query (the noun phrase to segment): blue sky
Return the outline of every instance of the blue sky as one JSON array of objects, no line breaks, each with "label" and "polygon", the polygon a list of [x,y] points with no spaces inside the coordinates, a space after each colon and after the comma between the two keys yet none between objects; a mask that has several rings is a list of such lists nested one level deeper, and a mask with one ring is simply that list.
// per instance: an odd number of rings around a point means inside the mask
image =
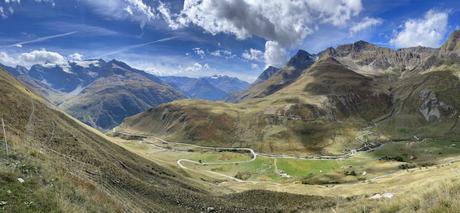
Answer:
[{"label": "blue sky", "polygon": [[437,47],[444,42],[448,34],[460,27],[460,0],[372,0],[184,0],[83,0],[0,0],[0,62],[9,65],[19,64],[26,66],[36,63],[65,63],[69,60],[80,60],[97,58],[122,60],[135,67],[160,75],[202,76],[220,74],[235,76],[247,81],[253,81],[267,65],[280,66],[300,48],[315,53],[331,46],[362,40],[393,48],[399,48],[419,45]]}]

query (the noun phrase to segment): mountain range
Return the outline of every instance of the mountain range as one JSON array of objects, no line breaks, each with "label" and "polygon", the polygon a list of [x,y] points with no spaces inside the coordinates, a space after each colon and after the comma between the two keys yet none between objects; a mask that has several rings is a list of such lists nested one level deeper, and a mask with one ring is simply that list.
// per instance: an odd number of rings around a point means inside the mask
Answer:
[{"label": "mountain range", "polygon": [[248,83],[235,78],[224,76],[215,76],[199,79],[183,77],[164,77],[160,78],[140,70],[131,67],[125,63],[117,60],[106,61],[100,59],[96,60],[72,61],[62,65],[51,64],[33,65],[30,69],[20,66],[14,67],[0,66],[34,90],[38,92],[54,104],[81,121],[87,124],[102,130],[108,130],[122,122],[124,118],[144,111],[154,106],[175,100],[187,98],[213,100],[222,100],[231,94],[247,88]]},{"label": "mountain range", "polygon": [[234,104],[229,103],[225,104],[201,101],[181,100],[162,105],[126,119],[116,130],[160,135],[167,139],[211,146],[225,146],[250,147],[265,152],[309,152],[327,154],[336,154],[362,145],[354,140],[362,129],[371,129],[374,133],[372,139],[377,141],[400,140],[415,137],[419,138],[446,137],[460,133],[458,121],[460,106],[460,73],[459,42],[460,30],[451,34],[447,42],[440,48],[415,47],[396,50],[378,46],[362,41],[327,49],[316,55],[301,50],[281,69],[266,73],[247,90],[237,95]]},{"label": "mountain range", "polygon": [[216,100],[224,100],[231,96],[231,95],[245,90],[249,87],[249,83],[246,82],[233,77],[214,75],[215,76],[207,77],[196,78],[182,77],[170,76],[160,77],[161,80],[171,85],[176,88],[178,88],[191,99]]}]

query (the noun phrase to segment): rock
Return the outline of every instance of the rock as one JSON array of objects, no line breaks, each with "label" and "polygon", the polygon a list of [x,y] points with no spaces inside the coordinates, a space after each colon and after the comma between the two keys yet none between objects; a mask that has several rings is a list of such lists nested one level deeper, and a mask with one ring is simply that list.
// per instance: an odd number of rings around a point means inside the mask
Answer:
[{"label": "rock", "polygon": [[387,193],[389,192],[385,193],[382,195],[383,198],[390,199],[394,197],[394,194],[392,193]]},{"label": "rock", "polygon": [[4,206],[8,203],[6,201],[0,201],[0,206]]},{"label": "rock", "polygon": [[376,194],[372,196],[368,199],[377,200],[378,200],[382,198],[382,195],[378,194]]},{"label": "rock", "polygon": [[422,90],[420,93],[420,98],[422,102],[422,104],[419,108],[419,110],[427,121],[435,121],[439,120],[441,117],[447,117],[451,118],[455,115],[457,114],[457,110],[453,107],[439,100],[437,96],[434,92],[427,90]]},{"label": "rock", "polygon": [[22,178],[18,178],[17,180],[21,183],[24,183],[26,181]]},{"label": "rock", "polygon": [[213,207],[208,207],[207,210],[207,212],[215,212],[215,208]]},{"label": "rock", "polygon": [[380,194],[376,194],[370,197],[369,199],[375,200],[386,199],[390,199],[394,197],[394,194],[393,193],[385,192],[387,193]]}]

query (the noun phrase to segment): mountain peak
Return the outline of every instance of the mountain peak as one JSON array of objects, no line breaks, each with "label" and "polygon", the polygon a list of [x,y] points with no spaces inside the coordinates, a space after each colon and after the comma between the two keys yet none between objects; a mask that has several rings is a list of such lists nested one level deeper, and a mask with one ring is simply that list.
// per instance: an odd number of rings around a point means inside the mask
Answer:
[{"label": "mountain peak", "polygon": [[301,49],[299,49],[295,55],[294,57],[312,57],[312,55],[306,51]]},{"label": "mountain peak", "polygon": [[314,63],[315,59],[313,55],[304,50],[299,50],[289,61],[287,65],[287,66],[302,70]]}]

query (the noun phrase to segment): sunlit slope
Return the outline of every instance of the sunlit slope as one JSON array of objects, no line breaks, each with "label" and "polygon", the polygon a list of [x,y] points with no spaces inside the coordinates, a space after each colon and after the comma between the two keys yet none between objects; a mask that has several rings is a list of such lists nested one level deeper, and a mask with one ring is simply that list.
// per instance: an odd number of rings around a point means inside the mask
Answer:
[{"label": "sunlit slope", "polygon": [[386,91],[373,90],[373,80],[348,69],[332,58],[327,58],[319,61],[303,74],[294,83],[267,97],[258,99],[252,99],[235,104],[189,101],[178,101],[155,108],[127,119],[117,130],[136,131],[167,136],[171,139],[187,142],[218,146],[249,146],[265,152],[303,151],[322,152],[338,152],[342,150],[330,150],[329,148],[336,145],[343,147],[354,139],[358,130],[367,126],[372,120],[389,112],[390,98]]}]

